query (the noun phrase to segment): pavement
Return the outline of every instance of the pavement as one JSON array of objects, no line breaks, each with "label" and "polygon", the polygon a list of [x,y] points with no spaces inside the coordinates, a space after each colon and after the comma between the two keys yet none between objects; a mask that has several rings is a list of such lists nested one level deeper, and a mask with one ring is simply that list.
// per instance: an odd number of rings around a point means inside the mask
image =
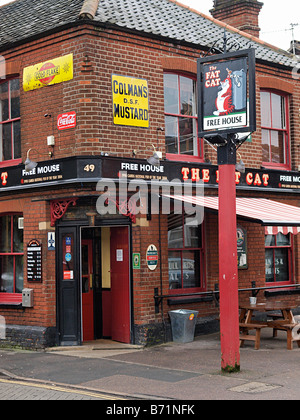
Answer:
[{"label": "pavement", "polygon": [[149,348],[127,345],[105,340],[88,343],[82,346],[53,348],[37,352],[21,350],[0,349],[0,399],[19,399],[18,394],[12,395],[9,386],[19,387],[27,384],[26,390],[22,391],[20,399],[30,397],[31,388],[35,388],[35,396],[39,388],[39,399],[50,399],[56,399],[56,390],[58,399],[75,399],[75,395],[81,399],[101,399],[153,401],[157,400],[176,401],[223,400],[300,400],[300,349],[295,342],[292,352],[286,349],[286,333],[278,330],[278,337],[272,338],[272,329],[263,329],[260,350],[254,350],[253,342],[246,342],[240,351],[241,359],[241,371],[237,373],[225,374],[221,372],[221,350],[219,334],[215,334],[198,337],[191,343],[169,343]]}]

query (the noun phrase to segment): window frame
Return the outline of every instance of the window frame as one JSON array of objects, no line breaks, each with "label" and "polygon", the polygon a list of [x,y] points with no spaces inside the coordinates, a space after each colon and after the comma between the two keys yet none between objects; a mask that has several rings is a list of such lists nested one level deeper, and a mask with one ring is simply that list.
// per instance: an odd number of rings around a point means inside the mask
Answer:
[{"label": "window frame", "polygon": [[[9,113],[11,113],[11,91],[10,87],[11,81],[15,80],[19,80],[19,99],[21,93],[19,76],[13,76],[7,78],[3,80],[0,79],[0,85],[5,83],[8,82],[8,105]],[[6,160],[0,160],[0,168],[3,167],[12,166],[16,166],[22,163],[22,156],[15,158],[12,156],[12,159]],[[0,126],[7,124],[12,124],[12,128],[10,129],[13,129],[13,123],[17,121],[21,121],[21,113],[20,111],[20,116],[16,118],[11,118],[10,114],[8,119],[4,121],[0,121]],[[12,153],[13,155],[14,149],[14,144],[13,133],[11,136],[12,149]],[[21,139],[20,137],[20,141],[21,143]],[[3,148],[3,143],[2,146]]]},{"label": "window frame", "polygon": [[[191,294],[199,292],[206,292],[206,283],[205,246],[204,224],[204,220],[200,226],[201,232],[201,247],[191,247],[185,246],[185,217],[189,217],[183,211],[182,214],[176,216],[181,216],[183,237],[182,238],[183,242],[183,246],[174,248],[169,246],[169,240],[168,243],[168,286],[169,294],[175,294],[173,295],[184,293]],[[198,252],[199,256],[199,277],[200,275],[199,287],[190,287],[192,288],[183,287],[183,274],[184,268],[182,263],[184,258],[183,256],[184,252],[188,252],[190,251],[194,251]],[[170,289],[169,268],[169,252],[180,252],[181,264],[181,288]]]},{"label": "window frame", "polygon": [[[272,169],[280,169],[291,170],[291,147],[290,128],[290,124],[289,111],[290,105],[289,101],[290,95],[287,93],[276,90],[262,88],[260,91],[260,98],[262,93],[268,93],[270,96],[270,101],[269,108],[271,119],[271,126],[269,127],[262,125],[262,111],[263,113],[262,104],[261,100],[261,131],[267,130],[269,134],[269,155],[272,148],[270,132],[277,132],[284,133],[285,140],[284,147],[285,163],[278,163],[270,161],[264,161],[262,152],[262,166]],[[271,103],[272,93],[284,99],[284,106],[285,114],[286,128],[284,129],[277,128],[273,126],[272,115],[271,108],[272,110],[272,101]],[[261,143],[263,148],[263,141],[262,143]]]},{"label": "window frame", "polygon": [[[273,245],[268,245],[268,247],[265,243],[265,250],[270,249],[274,250],[273,251],[272,255],[273,259],[273,272],[275,281],[271,282],[268,282],[266,278],[266,272],[265,275],[265,282],[267,286],[280,286],[289,285],[293,284],[293,275],[294,271],[293,262],[294,261],[293,257],[294,253],[293,248],[293,236],[290,232],[289,235],[289,245],[277,245],[277,235],[265,235],[265,240],[267,236],[274,236],[275,238],[275,244]],[[276,272],[275,267],[276,269],[275,260],[275,250],[277,249],[287,249],[288,251],[288,263],[287,261],[288,268],[289,280],[287,281],[276,281]],[[265,255],[265,269],[266,267],[266,253]],[[288,235],[283,235],[286,236]]]},{"label": "window frame", "polygon": [[[22,303],[22,292],[16,292],[16,265],[15,256],[23,256],[23,274],[24,272],[24,235],[23,238],[23,252],[14,252],[13,247],[14,232],[13,225],[13,220],[14,216],[23,217],[23,213],[2,213],[0,217],[10,216],[11,229],[10,234],[11,249],[10,252],[0,252],[0,257],[5,256],[13,256],[13,276],[14,274],[13,283],[13,288],[14,292],[0,292],[0,304]],[[23,277],[23,289],[24,287],[24,275]]]},{"label": "window frame", "polygon": [[[194,116],[192,116],[181,114],[179,109],[179,114],[176,114],[165,112],[165,106],[164,109],[164,118],[169,117],[167,116],[177,118],[178,134],[180,134],[179,125],[180,118],[187,118],[191,119],[196,122],[196,130],[198,155],[192,155],[180,153],[166,153],[166,158],[169,160],[176,161],[189,162],[187,161],[196,162],[203,162],[204,151],[203,148],[203,140],[198,137],[198,117],[197,85],[197,76],[183,72],[173,71],[168,70],[163,73],[164,76],[168,74],[177,76],[178,80],[178,100],[180,106],[180,76],[194,81],[195,83],[195,109],[196,111]],[[178,141],[179,151],[180,151],[180,140],[178,137]]]}]

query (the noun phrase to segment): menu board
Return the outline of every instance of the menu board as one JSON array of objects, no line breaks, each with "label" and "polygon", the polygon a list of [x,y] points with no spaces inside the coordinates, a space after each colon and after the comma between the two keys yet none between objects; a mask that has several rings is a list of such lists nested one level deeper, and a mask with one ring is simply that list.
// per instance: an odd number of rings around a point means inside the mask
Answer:
[{"label": "menu board", "polygon": [[42,282],[42,246],[40,242],[36,240],[32,240],[28,243],[27,248],[27,278],[28,282]]}]

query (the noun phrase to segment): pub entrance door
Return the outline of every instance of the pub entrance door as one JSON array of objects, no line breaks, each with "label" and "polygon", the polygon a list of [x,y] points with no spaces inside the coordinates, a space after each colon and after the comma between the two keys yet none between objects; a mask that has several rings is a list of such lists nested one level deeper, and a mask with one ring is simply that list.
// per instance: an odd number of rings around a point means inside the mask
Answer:
[{"label": "pub entrance door", "polygon": [[89,227],[85,226],[67,227],[59,227],[58,232],[59,239],[58,262],[58,317],[59,341],[61,345],[73,345],[102,338],[106,338],[125,343],[131,343],[131,304],[130,269],[129,226],[109,226]]},{"label": "pub entrance door", "polygon": [[127,226],[103,227],[92,229],[82,229],[82,238],[92,237],[92,239],[81,239],[81,285],[82,307],[82,341],[89,341],[100,338],[110,338],[115,341],[130,343],[130,278],[129,255],[129,230]]}]

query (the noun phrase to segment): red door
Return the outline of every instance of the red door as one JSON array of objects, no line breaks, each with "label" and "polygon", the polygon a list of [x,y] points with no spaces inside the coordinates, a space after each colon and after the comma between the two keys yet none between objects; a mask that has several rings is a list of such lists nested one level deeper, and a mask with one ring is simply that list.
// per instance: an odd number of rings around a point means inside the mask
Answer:
[{"label": "red door", "polygon": [[130,344],[130,303],[129,270],[129,236],[128,227],[112,227],[111,230],[111,322],[112,340]]},{"label": "red door", "polygon": [[81,277],[82,281],[82,321],[83,337],[83,341],[89,341],[94,340],[94,315],[93,292],[93,257],[92,240],[82,240],[81,250],[82,260],[82,273]]}]

